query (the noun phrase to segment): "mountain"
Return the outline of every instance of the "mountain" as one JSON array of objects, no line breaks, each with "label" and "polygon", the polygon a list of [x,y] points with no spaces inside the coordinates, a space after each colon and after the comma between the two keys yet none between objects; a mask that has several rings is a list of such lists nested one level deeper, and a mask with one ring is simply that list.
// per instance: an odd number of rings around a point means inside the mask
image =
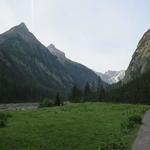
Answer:
[{"label": "mountain", "polygon": [[[73,85],[76,84],[82,89],[87,82],[96,84],[97,79],[97,75],[91,70],[84,66],[67,59],[65,62],[65,66],[60,59],[56,55],[42,44],[36,38],[28,29],[24,23],[21,24],[12,28],[8,31],[0,35],[0,95],[0,102],[15,102],[32,101],[36,101],[41,99],[45,97],[54,97],[58,91],[59,92],[64,95],[68,94]],[[61,53],[62,58],[66,56],[62,53]]]},{"label": "mountain", "polygon": [[97,75],[101,77],[102,80],[109,84],[113,84],[118,82],[122,80],[124,78],[125,74],[125,70],[118,71],[114,71],[108,70],[108,71],[104,73],[96,72]]},{"label": "mountain", "polygon": [[[65,56],[65,53],[60,50],[59,50],[52,44],[51,44],[47,47],[52,54],[57,57],[58,61],[62,64],[65,69],[71,77],[76,85],[82,89],[83,89],[86,81],[88,81],[91,85],[92,86],[94,87],[97,83],[98,76],[90,69],[80,64],[69,59]],[[106,86],[106,82],[105,84],[101,79],[101,84],[105,86]]]},{"label": "mountain", "polygon": [[108,97],[106,98],[115,101],[133,103],[143,103],[150,104],[150,61],[150,30],[148,30],[143,36],[139,43],[138,44],[137,48],[134,53],[132,59],[126,72],[125,71],[125,76],[121,83],[115,85],[113,89],[109,91]]},{"label": "mountain", "polygon": [[66,60],[66,58],[65,53],[55,48],[55,45],[51,44],[47,47],[52,54],[57,57],[60,62],[64,62],[62,61]]},{"label": "mountain", "polygon": [[127,70],[125,74],[124,83],[126,83],[140,76],[144,73],[148,71],[150,68],[150,30],[148,30],[143,36],[139,43],[138,44],[137,48],[132,57],[132,59]]}]

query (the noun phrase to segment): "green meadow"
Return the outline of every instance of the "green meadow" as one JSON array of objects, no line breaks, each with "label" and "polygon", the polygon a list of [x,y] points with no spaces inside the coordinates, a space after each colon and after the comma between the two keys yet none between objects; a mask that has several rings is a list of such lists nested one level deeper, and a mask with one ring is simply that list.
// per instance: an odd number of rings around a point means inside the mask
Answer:
[{"label": "green meadow", "polygon": [[138,128],[139,130],[139,125],[135,125],[131,129],[124,132],[121,125],[127,121],[128,117],[136,115],[143,116],[146,110],[150,108],[149,106],[143,105],[120,104],[102,103],[82,103],[78,104],[69,104],[60,107],[42,108],[35,110],[16,111],[12,112],[6,112],[12,115],[12,117],[8,119],[7,126],[0,129],[0,150],[101,150],[114,149],[118,150],[125,149],[130,149],[133,142],[137,134]]}]

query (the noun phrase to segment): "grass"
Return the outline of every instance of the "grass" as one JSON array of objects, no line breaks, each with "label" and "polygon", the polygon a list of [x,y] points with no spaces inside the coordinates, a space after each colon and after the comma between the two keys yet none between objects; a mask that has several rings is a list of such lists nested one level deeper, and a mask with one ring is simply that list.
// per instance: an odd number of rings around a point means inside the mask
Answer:
[{"label": "grass", "polygon": [[130,116],[133,115],[139,115],[143,116],[144,112],[149,108],[149,106],[141,105],[117,104],[105,103],[86,103],[82,104],[71,104],[61,107],[45,108],[34,110],[22,111],[10,112],[13,118],[9,118],[6,128],[0,128],[0,150],[100,150],[102,145],[106,145],[110,143],[116,143],[119,141],[124,141],[129,150],[132,143],[135,138],[139,126],[137,126],[130,131],[130,132],[126,134],[122,133],[120,128],[120,124]]}]

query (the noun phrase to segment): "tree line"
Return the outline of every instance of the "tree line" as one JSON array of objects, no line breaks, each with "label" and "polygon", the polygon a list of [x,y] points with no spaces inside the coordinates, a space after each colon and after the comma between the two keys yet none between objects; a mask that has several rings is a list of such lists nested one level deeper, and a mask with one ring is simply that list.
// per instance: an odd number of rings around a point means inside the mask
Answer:
[{"label": "tree line", "polygon": [[105,101],[117,102],[130,103],[141,103],[150,104],[150,74],[150,70],[145,73],[141,75],[136,77],[131,81],[125,84],[122,84],[121,82],[115,85],[116,86],[107,91],[107,94],[105,98]]},{"label": "tree line", "polygon": [[100,77],[99,76],[97,82],[96,87],[92,87],[92,85],[88,82],[87,81],[83,89],[81,89],[76,85],[74,85],[71,91],[71,93],[69,97],[69,101],[76,103],[79,102],[85,102],[92,101],[90,102],[98,101],[102,101],[105,97],[105,89],[101,81]]},{"label": "tree line", "polygon": [[71,102],[85,102],[89,101],[94,102],[92,101],[97,101],[101,102],[102,101],[106,102],[133,103],[137,103],[150,104],[150,79],[149,74],[150,76],[150,70],[145,73],[141,75],[136,77],[131,81],[125,84],[124,84],[120,81],[119,83],[112,85],[111,85],[106,88],[104,87],[100,81],[100,79],[99,78],[97,82],[97,86],[96,90],[92,88],[92,86],[87,82],[83,90],[80,89],[75,85],[72,89],[70,98]]}]

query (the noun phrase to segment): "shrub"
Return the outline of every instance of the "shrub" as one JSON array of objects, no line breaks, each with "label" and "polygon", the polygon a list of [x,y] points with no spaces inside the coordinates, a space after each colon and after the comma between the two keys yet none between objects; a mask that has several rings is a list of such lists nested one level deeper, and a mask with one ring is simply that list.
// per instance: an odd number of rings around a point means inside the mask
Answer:
[{"label": "shrub", "polygon": [[42,107],[50,107],[54,106],[54,104],[53,100],[51,100],[47,98],[46,98],[40,103],[39,107],[41,108]]},{"label": "shrub", "polygon": [[100,150],[126,150],[127,148],[127,144],[124,143],[120,141],[116,141],[118,142],[104,143],[102,144]]},{"label": "shrub", "polygon": [[138,115],[133,115],[132,117],[131,115],[128,119],[129,122],[134,122],[136,124],[142,124],[142,117]]},{"label": "shrub", "polygon": [[128,133],[131,129],[135,127],[136,124],[141,124],[142,122],[142,117],[138,115],[133,115],[129,117],[128,118],[128,119],[121,123],[121,131],[124,133]]},{"label": "shrub", "polygon": [[121,123],[121,127],[124,128],[130,129],[133,128],[135,123],[134,122],[130,120],[129,122],[129,120],[125,120],[125,121]]},{"label": "shrub", "polygon": [[6,114],[7,118],[12,118],[12,114],[8,113]]},{"label": "shrub", "polygon": [[8,117],[7,114],[1,113],[0,114],[0,127],[5,127],[6,126]]}]

